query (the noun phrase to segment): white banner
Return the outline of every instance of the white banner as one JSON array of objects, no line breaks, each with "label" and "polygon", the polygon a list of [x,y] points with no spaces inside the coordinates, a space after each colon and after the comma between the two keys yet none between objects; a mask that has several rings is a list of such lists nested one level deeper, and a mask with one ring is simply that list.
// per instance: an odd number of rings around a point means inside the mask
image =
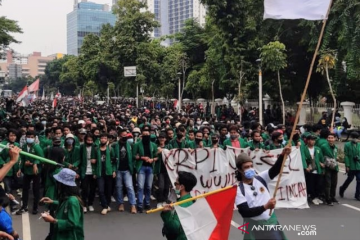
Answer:
[{"label": "white banner", "polygon": [[[253,160],[254,168],[259,172],[267,170],[273,165],[277,158],[281,153],[283,149],[274,150],[267,152],[261,150],[256,152],[249,149],[236,149],[228,147],[225,151],[221,149],[208,149],[210,148],[191,150],[193,149],[181,149],[163,150],[163,160],[168,172],[172,185],[177,180],[179,170],[193,173],[196,177],[198,181],[192,193],[193,196],[219,189],[230,185],[237,184],[235,173],[236,168],[235,159],[239,153],[244,152],[248,154]],[[306,186],[301,157],[300,150],[294,147],[285,164],[279,188],[276,197],[277,203],[276,208],[308,208]],[[272,196],[276,185],[277,177],[268,184],[268,186]]]}]

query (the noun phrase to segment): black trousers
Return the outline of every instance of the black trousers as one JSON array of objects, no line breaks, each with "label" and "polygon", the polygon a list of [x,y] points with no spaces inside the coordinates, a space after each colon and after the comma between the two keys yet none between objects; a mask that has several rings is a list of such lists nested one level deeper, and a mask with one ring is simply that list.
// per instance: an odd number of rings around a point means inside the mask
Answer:
[{"label": "black trousers", "polygon": [[319,174],[309,173],[306,172],[306,177],[307,191],[310,196],[311,199],[318,198],[322,195],[323,187],[323,175]]},{"label": "black trousers", "polygon": [[28,202],[30,186],[31,182],[33,182],[33,191],[34,199],[33,210],[37,210],[38,209],[38,205],[40,198],[40,175],[28,175],[24,174],[23,185],[23,194],[22,196],[23,204],[22,206],[25,210],[28,206]]},{"label": "black trousers", "polygon": [[111,203],[112,189],[113,177],[111,176],[102,176],[97,178],[97,182],[98,186],[99,194],[100,201],[103,208],[107,208],[109,207]]},{"label": "black trousers", "polygon": [[325,197],[327,201],[331,201],[336,195],[336,189],[337,185],[338,173],[336,170],[332,170],[327,168],[325,170]]},{"label": "black trousers", "polygon": [[97,183],[96,179],[94,179],[93,175],[85,175],[84,179],[82,179],[81,183],[82,195],[82,199],[86,207],[87,206],[92,206],[94,202],[96,191]]},{"label": "black trousers", "polygon": [[169,192],[171,181],[170,183],[170,179],[167,173],[161,173],[159,174],[158,175],[158,188],[159,186],[157,197],[157,202],[161,203],[162,202],[166,202],[168,199]]}]

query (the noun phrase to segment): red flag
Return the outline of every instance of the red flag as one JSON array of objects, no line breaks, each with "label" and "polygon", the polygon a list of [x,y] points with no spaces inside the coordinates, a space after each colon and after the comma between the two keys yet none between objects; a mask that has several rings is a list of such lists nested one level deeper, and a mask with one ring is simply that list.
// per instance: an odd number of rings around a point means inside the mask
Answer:
[{"label": "red flag", "polygon": [[39,91],[39,81],[41,80],[37,79],[36,81],[31,84],[28,88],[29,92],[35,92]]},{"label": "red flag", "polygon": [[229,189],[205,197],[197,200],[194,204],[187,208],[183,208],[179,206],[175,206],[178,215],[183,228],[188,240],[196,240],[200,239],[205,240],[223,240],[228,239],[232,217],[237,188],[235,186]]},{"label": "red flag", "polygon": [[56,108],[57,104],[57,98],[55,98],[53,99],[52,108]]},{"label": "red flag", "polygon": [[28,88],[26,85],[22,90],[18,96],[17,100],[15,101],[18,102],[19,102],[23,99],[28,95]]}]

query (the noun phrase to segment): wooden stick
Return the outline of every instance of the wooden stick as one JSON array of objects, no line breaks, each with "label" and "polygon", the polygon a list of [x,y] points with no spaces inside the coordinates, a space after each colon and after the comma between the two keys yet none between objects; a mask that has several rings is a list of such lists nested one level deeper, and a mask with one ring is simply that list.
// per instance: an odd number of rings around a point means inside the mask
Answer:
[{"label": "wooden stick", "polygon": [[[288,142],[288,146],[291,146],[291,143],[293,139],[296,129],[297,124],[299,120],[300,114],[306,95],[312,74],[314,66],[322,40],[324,33],[328,17],[329,16],[333,0],[331,0],[330,3],[326,17],[323,21],[322,29],[321,30],[317,45],[313,57],[308,75],[307,79],[301,99],[295,119],[292,131],[290,138]],[[281,168],[278,177],[275,189],[273,196],[273,198],[276,198],[277,192],[279,186],[283,171],[284,166],[288,156],[287,154],[284,154],[284,156]],[[271,209],[269,215],[271,216],[272,214],[272,210],[274,209]]]},{"label": "wooden stick", "polygon": [[[188,202],[193,201],[197,199],[203,198],[207,196],[211,195],[228,190],[234,187],[237,187],[237,185],[232,185],[234,186],[229,186],[221,189],[215,190],[214,191],[199,195],[185,200],[170,204],[172,207],[175,206],[183,204]],[[165,207],[161,207],[159,208],[150,210],[146,212],[148,214],[158,212],[163,210],[164,208]]]}]

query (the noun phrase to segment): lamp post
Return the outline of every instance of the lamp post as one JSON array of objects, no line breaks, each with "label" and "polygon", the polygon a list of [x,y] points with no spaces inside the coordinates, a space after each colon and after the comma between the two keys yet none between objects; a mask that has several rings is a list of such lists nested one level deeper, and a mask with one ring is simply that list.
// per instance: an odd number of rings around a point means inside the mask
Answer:
[{"label": "lamp post", "polygon": [[142,94],[143,102],[143,107],[145,105],[144,92],[144,90],[142,86],[140,88],[140,93]]},{"label": "lamp post", "polygon": [[258,66],[258,70],[259,84],[259,122],[262,126],[264,124],[263,121],[263,113],[262,96],[262,76],[261,59],[257,59],[256,62]]},{"label": "lamp post", "polygon": [[181,100],[182,102],[181,95],[181,79],[180,77],[182,73],[180,72],[177,73],[178,77],[178,103],[179,108],[178,110],[180,114],[181,111]]}]

